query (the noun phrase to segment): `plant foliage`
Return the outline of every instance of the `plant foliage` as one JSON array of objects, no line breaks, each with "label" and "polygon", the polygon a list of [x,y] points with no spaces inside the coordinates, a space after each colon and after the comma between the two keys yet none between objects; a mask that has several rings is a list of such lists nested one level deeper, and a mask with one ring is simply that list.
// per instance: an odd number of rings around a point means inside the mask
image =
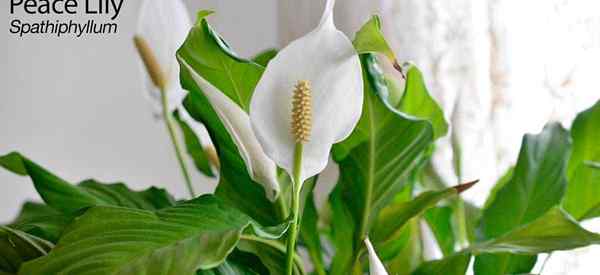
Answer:
[{"label": "plant foliage", "polygon": [[[305,183],[301,193],[299,249],[308,252],[292,258],[294,274],[366,274],[370,266],[364,241],[369,238],[388,273],[402,275],[465,274],[472,260],[475,275],[530,273],[538,254],[600,244],[600,235],[580,227],[579,221],[600,216],[600,102],[578,115],[570,130],[551,122],[538,134],[525,134],[516,164],[498,181],[481,209],[466,203],[464,209],[451,206],[474,182],[432,188],[427,170],[437,139],[447,134],[449,127],[442,109],[429,92],[423,75],[414,64],[400,64],[382,32],[380,19],[374,15],[356,34],[353,44],[360,57],[364,86],[364,99],[360,121],[350,136],[334,146],[331,155],[339,170],[339,176],[323,205],[316,202],[322,178],[313,178]],[[187,150],[198,170],[209,176],[219,176],[215,193],[178,201],[164,189],[153,187],[141,191],[131,190],[125,183],[104,183],[90,179],[75,183],[68,182],[17,152],[0,156],[0,166],[17,175],[29,177],[43,202],[25,202],[16,218],[10,223],[0,227],[0,274],[96,274],[200,275],[285,274],[285,233],[290,224],[290,200],[293,190],[288,174],[281,172],[279,176],[281,191],[277,200],[271,202],[260,183],[251,177],[236,139],[210,102],[185,66],[181,66],[180,85],[189,92],[183,103],[186,113],[205,126],[216,149],[220,165],[211,165],[196,133],[177,111],[174,115],[181,129]],[[249,60],[239,57],[207,21],[208,11],[201,11],[186,40],[177,52],[178,58],[247,113],[255,87],[277,50],[270,49]],[[444,257],[433,261],[425,258],[424,226],[428,227]],[[460,246],[460,226],[466,227],[475,236],[467,246]],[[381,68],[385,62],[402,73],[403,79],[396,79]],[[468,218],[463,225],[456,225],[458,215]]]}]

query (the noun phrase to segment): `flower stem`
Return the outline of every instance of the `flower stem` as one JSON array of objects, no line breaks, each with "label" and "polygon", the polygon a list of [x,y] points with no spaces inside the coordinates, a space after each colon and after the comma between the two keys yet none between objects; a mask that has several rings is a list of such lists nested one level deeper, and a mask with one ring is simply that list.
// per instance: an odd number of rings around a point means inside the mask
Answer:
[{"label": "flower stem", "polygon": [[466,212],[465,203],[459,196],[456,200],[455,204],[457,224],[458,238],[458,244],[461,250],[469,246],[468,229],[466,218]]},{"label": "flower stem", "polygon": [[299,218],[300,192],[302,184],[300,181],[300,176],[302,164],[302,158],[303,144],[299,142],[300,143],[296,143],[294,154],[294,160],[292,196],[291,202],[292,208],[292,222],[288,233],[287,244],[286,275],[293,275],[293,262],[295,251],[295,245],[297,237],[297,233],[299,222]]},{"label": "flower stem", "polygon": [[175,133],[172,119],[168,107],[168,99],[166,91],[161,90],[161,98],[162,112],[163,118],[171,140],[175,153],[189,193],[192,198],[196,196],[191,183],[191,179],[185,164],[180,147],[180,145],[176,137]]}]

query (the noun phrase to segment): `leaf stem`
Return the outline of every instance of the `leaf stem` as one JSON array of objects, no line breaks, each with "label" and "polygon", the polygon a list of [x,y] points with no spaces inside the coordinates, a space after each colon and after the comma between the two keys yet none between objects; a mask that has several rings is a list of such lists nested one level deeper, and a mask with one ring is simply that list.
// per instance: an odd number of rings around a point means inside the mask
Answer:
[{"label": "leaf stem", "polygon": [[[282,244],[276,241],[262,238],[255,236],[243,234],[240,236],[240,240],[253,241],[273,248],[280,252],[285,253],[286,251],[286,247]],[[301,273],[304,274],[304,271],[303,266],[304,266],[302,258],[298,255],[294,255],[294,261],[296,265],[296,266]]]},{"label": "leaf stem", "polygon": [[162,112],[163,118],[171,140],[175,153],[177,159],[182,173],[189,193],[192,198],[196,196],[191,183],[191,179],[184,161],[182,154],[182,150],[180,149],[180,145],[176,137],[174,129],[173,123],[168,107],[168,101],[167,92],[163,89],[161,89],[161,98]]},{"label": "leaf stem", "polygon": [[456,223],[458,234],[458,244],[460,249],[463,249],[469,246],[468,232],[466,218],[466,213],[465,204],[463,200],[459,196],[455,199],[456,219],[457,219]]},{"label": "leaf stem", "polygon": [[295,251],[295,246],[297,237],[297,233],[299,221],[300,190],[302,185],[300,178],[302,163],[302,158],[303,144],[299,142],[295,145],[294,158],[294,163],[292,185],[292,203],[291,201],[292,209],[292,221],[288,235],[287,242],[286,275],[293,275],[293,262]]}]

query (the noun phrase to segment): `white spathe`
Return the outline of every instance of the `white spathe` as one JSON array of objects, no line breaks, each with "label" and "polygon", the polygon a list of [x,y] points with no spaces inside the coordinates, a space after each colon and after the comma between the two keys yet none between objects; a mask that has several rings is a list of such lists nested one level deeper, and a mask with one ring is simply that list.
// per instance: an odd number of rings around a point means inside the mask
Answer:
[{"label": "white spathe", "polygon": [[255,133],[266,154],[278,165],[292,175],[293,171],[295,140],[291,132],[292,97],[295,84],[302,79],[310,82],[312,97],[312,128],[309,139],[303,146],[303,157],[300,177],[302,182],[322,171],[326,166],[332,145],[348,137],[356,125],[361,115],[363,99],[363,84],[360,60],[350,40],[334,26],[333,17],[334,0],[328,0],[319,25],[313,31],[294,41],[284,48],[270,61],[255,90],[251,101],[250,118]]},{"label": "white spathe", "polygon": [[387,271],[386,271],[384,266],[378,257],[369,239],[368,238],[364,241],[367,248],[369,256],[369,274],[372,275],[388,275]]},{"label": "white spathe", "polygon": [[194,81],[200,88],[208,100],[236,145],[246,165],[249,175],[256,181],[262,184],[265,189],[267,197],[273,202],[276,198],[280,189],[277,179],[275,163],[265,154],[254,133],[251,126],[249,116],[237,104],[201,76],[188,64],[180,57],[180,61],[190,73]]},{"label": "white spathe", "polygon": [[[178,108],[187,93],[180,85],[179,78],[179,66],[176,59],[176,51],[184,42],[191,27],[191,24],[186,7],[181,0],[144,0],[141,7],[136,35],[144,39],[155,57],[159,66],[166,79],[166,91],[168,98],[168,108],[170,112]],[[159,116],[161,108],[161,96],[159,88],[154,85],[143,64],[140,61],[140,66],[143,72],[145,89],[154,108],[155,115]]]}]

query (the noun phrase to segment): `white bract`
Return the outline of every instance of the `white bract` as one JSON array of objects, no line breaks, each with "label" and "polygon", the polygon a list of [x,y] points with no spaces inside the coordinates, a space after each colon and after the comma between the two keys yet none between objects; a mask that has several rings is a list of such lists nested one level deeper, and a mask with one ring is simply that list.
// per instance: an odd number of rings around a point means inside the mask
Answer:
[{"label": "white bract", "polygon": [[202,77],[190,66],[182,58],[178,58],[190,73],[194,81],[200,88],[208,100],[236,145],[246,165],[249,175],[256,181],[262,184],[265,189],[267,197],[273,201],[277,196],[280,190],[277,179],[275,163],[265,154],[256,137],[251,127],[249,116],[239,106],[223,93]]},{"label": "white bract", "polygon": [[378,257],[369,239],[368,238],[364,241],[367,248],[369,256],[369,274],[372,275],[388,275],[387,271],[385,270],[384,266]]},{"label": "white bract", "polygon": [[[168,109],[171,112],[180,107],[182,101],[187,92],[181,87],[179,79],[179,66],[175,57],[177,49],[183,44],[191,27],[190,21],[187,10],[181,0],[144,0],[141,7],[136,35],[144,40],[155,58],[165,81],[165,91],[168,97]],[[154,107],[155,115],[160,114],[161,108],[161,94],[160,87],[156,87],[149,75],[146,71],[146,67],[140,62],[144,77],[144,83],[146,91]]]},{"label": "white bract", "polygon": [[319,25],[313,31],[294,41],[280,51],[269,63],[253,94],[250,109],[250,119],[255,133],[266,154],[292,176],[294,163],[294,153],[296,141],[291,129],[292,117],[292,100],[295,85],[300,81],[306,81],[311,87],[312,123],[308,139],[303,145],[302,164],[300,174],[301,182],[321,172],[326,166],[332,145],[345,139],[352,132],[361,115],[363,98],[363,84],[360,60],[350,40],[334,26],[333,17],[334,0],[328,0]]}]

